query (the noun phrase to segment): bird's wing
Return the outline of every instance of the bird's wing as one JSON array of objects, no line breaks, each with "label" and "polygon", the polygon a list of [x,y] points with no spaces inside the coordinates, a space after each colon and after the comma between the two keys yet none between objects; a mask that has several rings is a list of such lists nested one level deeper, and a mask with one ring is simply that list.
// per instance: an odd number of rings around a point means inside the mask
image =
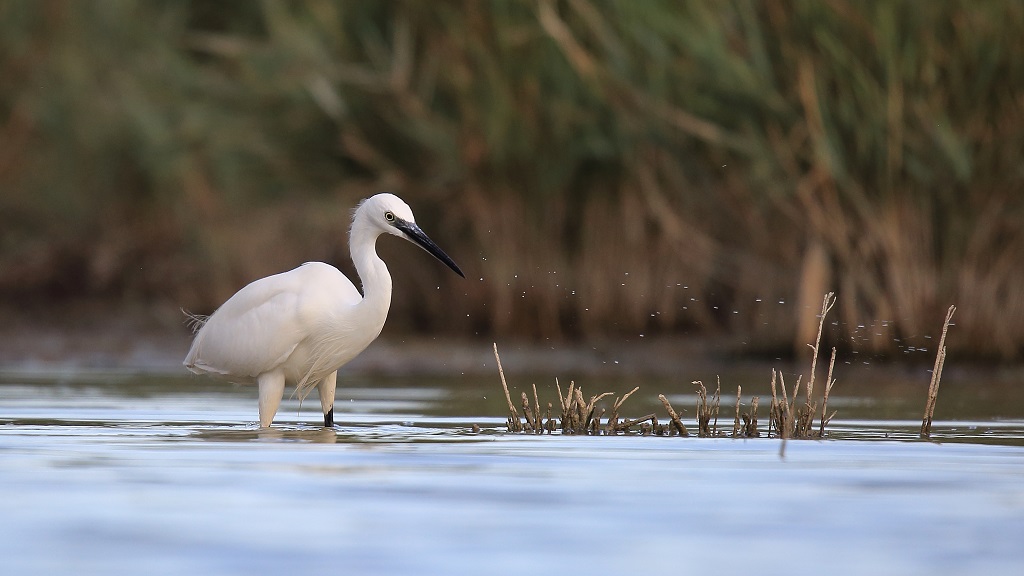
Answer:
[{"label": "bird's wing", "polygon": [[323,301],[325,292],[329,292],[331,298],[340,303],[357,303],[361,297],[349,280],[334,267],[323,263],[308,263],[293,270],[254,281],[240,290],[223,304],[205,323],[198,332],[185,362],[187,367],[195,373],[210,373],[239,378],[253,378],[284,363],[313,327],[309,312],[309,301]]}]

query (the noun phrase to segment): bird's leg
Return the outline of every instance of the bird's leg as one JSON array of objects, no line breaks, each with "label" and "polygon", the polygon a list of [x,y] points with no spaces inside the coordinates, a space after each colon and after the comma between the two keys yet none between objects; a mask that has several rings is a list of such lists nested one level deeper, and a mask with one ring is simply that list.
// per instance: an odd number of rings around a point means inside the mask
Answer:
[{"label": "bird's leg", "polygon": [[266,428],[270,426],[277,411],[283,396],[285,385],[285,378],[283,373],[279,371],[273,371],[261,374],[257,377],[257,381],[259,389],[259,406],[260,424],[261,428]]},{"label": "bird's leg", "polygon": [[333,408],[335,397],[337,372],[335,371],[318,383],[319,396],[324,416],[324,427],[333,427],[334,421],[334,413]]}]

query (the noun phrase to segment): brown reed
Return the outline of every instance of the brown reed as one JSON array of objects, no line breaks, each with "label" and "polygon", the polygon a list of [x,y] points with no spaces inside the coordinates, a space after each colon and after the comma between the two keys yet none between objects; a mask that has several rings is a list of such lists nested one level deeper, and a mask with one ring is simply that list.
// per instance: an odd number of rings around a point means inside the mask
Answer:
[{"label": "brown reed", "polygon": [[937,397],[941,375],[946,355],[946,350],[945,341],[948,329],[953,315],[956,309],[953,304],[948,308],[946,317],[944,322],[933,368],[924,415],[920,432],[921,438],[929,438]]},{"label": "brown reed", "polygon": [[663,394],[659,394],[658,398],[666,409],[670,417],[672,425],[677,432],[682,436],[690,436],[687,429],[680,419],[677,413],[668,400]]},{"label": "brown reed", "polygon": [[829,368],[826,380],[826,385],[823,397],[821,418],[818,436],[825,437],[825,428],[837,412],[835,411],[827,415],[827,408],[828,398],[835,381],[832,377],[836,356],[836,348],[833,346]]},{"label": "brown reed", "polygon": [[707,390],[703,382],[698,380],[692,383],[697,386],[697,396],[698,394],[697,409],[698,437],[712,437],[718,435],[717,424],[717,420],[720,403],[720,381],[713,396],[712,401],[708,402]]},{"label": "brown reed", "polygon": [[[412,198],[424,229],[436,231],[440,245],[496,256],[476,260],[481,282],[455,284],[418,255],[397,249],[392,269],[460,296],[466,314],[451,314],[452,299],[396,290],[389,330],[587,338],[619,332],[751,331],[765,347],[792,347],[794,321],[789,306],[767,306],[772,296],[791,297],[806,281],[787,272],[809,261],[826,262],[821,276],[845,287],[836,331],[852,339],[865,318],[895,318],[864,343],[869,352],[896,352],[893,331],[919,335],[949,294],[972,302],[972,313],[961,319],[962,346],[989,357],[1021,359],[1024,315],[1015,287],[1024,284],[1019,163],[1024,145],[1018,86],[1024,85],[1024,61],[1013,49],[1024,21],[1020,2],[901,2],[878,9],[872,2],[571,2],[472,2],[473,9],[452,10],[448,3],[298,2],[189,3],[131,2],[100,12],[83,2],[0,2],[0,101],[6,104],[0,127],[0,301],[54,303],[86,297],[161,302],[208,312],[245,282],[313,257],[348,266],[338,222],[356,199],[385,188]],[[723,320],[713,307],[733,304],[742,314]],[[629,286],[607,280],[631,269]],[[85,146],[66,146],[68,127]],[[566,298],[567,285],[582,297]]]},{"label": "brown reed", "polygon": [[751,403],[751,409],[749,413],[742,414],[743,422],[742,435],[745,437],[759,437],[757,413],[759,400],[759,397],[753,396]]},{"label": "brown reed", "polygon": [[520,432],[523,428],[517,411],[511,400],[510,395],[502,367],[496,343],[493,343],[493,349],[498,367],[501,382],[508,405],[509,411],[507,422],[507,427],[510,432]]},{"label": "brown reed", "polygon": [[[677,433],[681,436],[689,436],[688,430],[664,394],[657,395],[669,415],[669,424],[662,426],[654,413],[635,419],[620,419],[620,410],[627,399],[640,389],[636,387],[613,401],[603,427],[601,421],[606,411],[597,403],[612,393],[607,392],[585,399],[581,388],[572,381],[564,397],[557,377],[555,382],[561,410],[560,423],[556,425],[551,414],[552,404],[548,404],[546,422],[541,416],[541,405],[535,383],[532,387],[533,397],[532,405],[526,392],[521,393],[525,422],[520,422],[518,413],[511,400],[495,343],[494,351],[504,392],[509,406],[508,430],[512,432],[527,432],[540,433],[558,428],[565,434],[614,434],[640,426],[640,433],[661,435]],[[823,298],[815,342],[807,345],[812,349],[811,374],[807,382],[803,405],[797,406],[803,375],[798,376],[791,395],[786,386],[783,374],[773,367],[770,385],[772,397],[769,412],[768,437],[774,435],[782,439],[824,437],[826,427],[837,412],[828,413],[828,397],[836,381],[833,377],[837,348],[832,349],[822,400],[821,414],[817,431],[813,425],[818,406],[813,397],[816,369],[825,319],[836,302],[835,293],[829,292]],[[721,400],[721,379],[716,376],[716,390],[709,399],[707,387],[699,380],[693,381],[697,395],[696,416],[698,437],[714,437],[719,435],[717,424]],[[749,413],[742,412],[742,387],[737,385],[737,390],[732,437],[759,437],[757,413],[759,398],[753,396]],[[944,351],[945,336],[952,313],[952,306],[942,335],[928,408],[933,410]],[[926,412],[923,436],[931,413]],[[784,442],[779,452],[784,454]]]}]

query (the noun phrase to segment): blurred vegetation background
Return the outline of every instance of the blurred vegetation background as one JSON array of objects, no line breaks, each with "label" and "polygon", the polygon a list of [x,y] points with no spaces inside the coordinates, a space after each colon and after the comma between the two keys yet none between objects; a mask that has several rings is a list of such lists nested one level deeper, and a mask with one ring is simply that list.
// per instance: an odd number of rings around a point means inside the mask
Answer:
[{"label": "blurred vegetation background", "polygon": [[932,345],[949,303],[959,307],[952,347],[984,358],[1021,359],[1024,344],[1024,3],[1013,1],[620,1],[582,0],[284,1],[116,0],[98,2],[6,0],[0,4],[0,295],[7,308],[86,300],[143,303],[208,313],[243,284],[308,260],[328,260],[351,274],[345,235],[354,202],[376,191],[395,191],[412,205],[422,226],[468,273],[463,281],[407,245],[383,241],[380,247],[397,279],[389,331],[559,339],[688,333],[729,336],[759,351],[802,348],[826,290],[840,296],[827,339],[840,347],[884,356]]}]

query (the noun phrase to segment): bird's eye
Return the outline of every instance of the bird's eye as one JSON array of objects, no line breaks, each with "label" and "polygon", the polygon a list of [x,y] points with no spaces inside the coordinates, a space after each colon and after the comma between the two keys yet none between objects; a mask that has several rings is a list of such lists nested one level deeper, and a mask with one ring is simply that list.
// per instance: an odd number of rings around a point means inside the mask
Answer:
[{"label": "bird's eye", "polygon": [[396,218],[392,211],[386,211],[384,215],[385,219],[389,222],[394,222]]}]

